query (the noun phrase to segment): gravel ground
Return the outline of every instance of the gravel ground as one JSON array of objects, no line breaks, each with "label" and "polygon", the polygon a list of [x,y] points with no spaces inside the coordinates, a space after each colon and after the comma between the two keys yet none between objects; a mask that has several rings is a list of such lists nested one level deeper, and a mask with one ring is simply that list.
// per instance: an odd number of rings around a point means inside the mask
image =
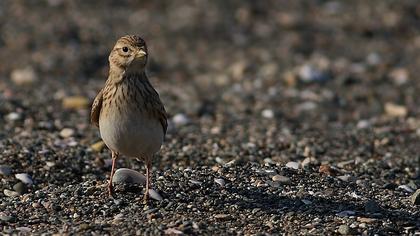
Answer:
[{"label": "gravel ground", "polygon": [[[184,234],[193,235],[214,234],[311,235],[352,234],[375,235],[420,234],[420,81],[418,77],[420,65],[420,7],[416,1],[270,1],[155,1],[151,3],[100,1],[21,1],[0,1],[0,229],[3,234],[116,234],[131,235]],[[146,206],[142,201],[142,186],[125,183],[118,184],[115,199],[107,197],[106,186],[110,170],[110,152],[100,144],[99,131],[89,123],[89,105],[107,77],[107,54],[117,38],[128,33],[144,35],[150,49],[149,77],[160,94],[170,116],[170,125],[165,144],[157,155],[153,170],[153,187],[164,200],[151,200]],[[143,163],[122,158],[117,166],[144,172]]]}]

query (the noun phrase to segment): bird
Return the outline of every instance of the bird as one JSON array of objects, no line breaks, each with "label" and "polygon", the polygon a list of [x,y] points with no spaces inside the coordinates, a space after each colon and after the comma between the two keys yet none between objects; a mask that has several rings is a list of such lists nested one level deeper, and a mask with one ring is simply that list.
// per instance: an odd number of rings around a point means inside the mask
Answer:
[{"label": "bird", "polygon": [[146,172],[146,185],[143,200],[147,202],[151,186],[152,166],[152,161],[156,154],[162,146],[168,125],[167,118],[167,113],[158,93],[151,84],[146,74],[146,68],[148,57],[148,51],[144,39],[137,35],[126,35],[117,40],[108,58],[109,62],[109,72],[108,77],[103,88],[99,91],[92,104],[91,115],[91,123],[98,127],[102,139],[111,152],[112,160],[112,165],[110,177],[108,185],[108,195],[113,198],[114,193],[112,180],[115,172],[116,165],[116,161],[121,155],[131,158],[141,159],[145,162]]}]

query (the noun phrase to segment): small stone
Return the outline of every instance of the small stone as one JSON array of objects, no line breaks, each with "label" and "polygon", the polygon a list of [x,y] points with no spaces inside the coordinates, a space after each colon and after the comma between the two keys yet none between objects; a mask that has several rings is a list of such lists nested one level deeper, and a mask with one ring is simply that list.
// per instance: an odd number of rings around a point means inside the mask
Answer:
[{"label": "small stone", "polygon": [[0,175],[7,176],[9,176],[11,174],[12,170],[9,166],[4,165],[0,165]]},{"label": "small stone", "polygon": [[5,194],[3,195],[10,197],[14,197],[19,196],[19,193],[11,190],[5,189],[4,189],[3,193]]},{"label": "small stone", "polygon": [[8,114],[4,117],[8,120],[11,121],[15,121],[21,119],[21,114],[20,114],[16,112],[12,112]]},{"label": "small stone", "polygon": [[18,173],[20,174],[16,174],[15,177],[24,183],[28,185],[32,185],[33,184],[33,180],[32,179],[28,174],[24,173]]},{"label": "small stone", "polygon": [[297,162],[288,162],[286,165],[286,167],[293,169],[297,169],[296,170],[300,168],[300,164]]},{"label": "small stone", "polygon": [[328,76],[322,71],[315,67],[309,64],[305,64],[298,69],[298,75],[301,80],[305,82],[320,82],[328,80]]},{"label": "small stone", "polygon": [[331,166],[327,164],[324,164],[319,167],[319,173],[324,174],[331,176],[335,176],[337,172],[336,170],[331,167]]},{"label": "small stone", "polygon": [[12,220],[14,218],[12,216],[4,214],[0,214],[0,220],[4,222],[8,222]]},{"label": "small stone", "polygon": [[186,125],[187,124],[191,121],[189,119],[185,114],[179,113],[175,115],[172,119],[173,122],[177,127]]},{"label": "small stone", "polygon": [[99,152],[104,148],[105,144],[103,141],[98,141],[100,142],[97,142],[91,145],[91,149],[96,152]]},{"label": "small stone", "polygon": [[121,169],[117,169],[113,177],[112,182],[115,183],[130,183],[144,185],[146,184],[146,177],[142,174],[134,170],[133,170],[126,168],[119,168]]},{"label": "small stone", "polygon": [[368,223],[368,224],[372,223],[376,221],[376,219],[363,217],[357,217],[357,221],[361,222],[362,223]]},{"label": "small stone", "polygon": [[163,199],[161,195],[156,191],[153,189],[149,189],[149,193],[148,193],[151,198],[158,201],[162,201]]},{"label": "small stone", "polygon": [[340,225],[338,229],[338,232],[342,235],[349,235],[351,231],[350,227],[347,225]]},{"label": "small stone", "polygon": [[228,219],[229,217],[229,215],[227,214],[218,214],[214,215],[214,218],[219,219]]},{"label": "small stone", "polygon": [[357,125],[357,129],[366,129],[371,127],[371,123],[367,120],[362,120],[358,121]]},{"label": "small stone", "polygon": [[347,160],[349,161],[344,161],[337,163],[337,167],[340,168],[344,168],[352,164],[354,164],[355,160]]},{"label": "small stone", "polygon": [[215,183],[219,184],[221,187],[224,187],[225,183],[224,179],[218,178],[219,179],[214,179]]},{"label": "small stone", "polygon": [[407,70],[403,68],[399,68],[392,70],[389,75],[389,76],[393,81],[396,85],[402,85],[407,83],[409,78],[409,74]]},{"label": "small stone", "polygon": [[296,110],[299,112],[306,111],[310,111],[316,109],[318,105],[314,102],[310,101],[308,101],[301,103],[298,105],[297,104]]},{"label": "small stone", "polygon": [[195,180],[189,180],[189,182],[193,184],[200,185],[202,184],[202,182]]},{"label": "small stone", "polygon": [[28,190],[27,185],[21,182],[18,183],[13,186],[13,189],[18,193],[20,194],[18,195],[22,195],[26,193],[27,193]]},{"label": "small stone", "polygon": [[290,178],[285,176],[279,175],[274,175],[272,178],[272,179],[274,182],[278,182],[284,184],[289,184],[291,182]]},{"label": "small stone", "polygon": [[420,205],[420,189],[417,189],[415,193],[410,197],[410,199],[413,205]]},{"label": "small stone", "polygon": [[65,97],[62,101],[62,106],[66,109],[82,109],[87,108],[89,104],[89,100],[87,98],[80,96],[72,96],[70,97]]},{"label": "small stone", "polygon": [[265,118],[270,119],[274,118],[274,112],[270,109],[264,109],[262,112],[262,116]]},{"label": "small stone", "polygon": [[68,138],[73,136],[75,132],[73,129],[69,128],[65,128],[60,131],[60,136],[63,138]]},{"label": "small stone", "polygon": [[397,187],[397,189],[401,189],[407,192],[412,193],[415,191],[410,187],[407,185],[401,185]]},{"label": "small stone", "polygon": [[372,200],[368,200],[365,204],[365,210],[366,212],[375,213],[380,212],[382,210],[380,206],[376,201]]},{"label": "small stone", "polygon": [[403,117],[407,116],[408,112],[407,108],[405,106],[399,105],[392,103],[386,103],[385,106],[385,111],[387,115],[394,117]]},{"label": "small stone", "polygon": [[312,202],[308,200],[304,199],[300,200],[306,205],[308,205],[312,204]]},{"label": "small stone", "polygon": [[355,179],[351,177],[353,176],[347,175],[341,175],[343,176],[339,176],[335,177],[345,182],[348,182],[353,180]]},{"label": "small stone", "polygon": [[179,235],[183,234],[183,232],[177,229],[173,228],[169,228],[165,230],[164,233],[166,235]]},{"label": "small stone", "polygon": [[17,85],[28,85],[33,83],[37,80],[37,76],[33,68],[31,67],[27,67],[23,69],[17,69],[12,71],[11,76],[11,80]]}]

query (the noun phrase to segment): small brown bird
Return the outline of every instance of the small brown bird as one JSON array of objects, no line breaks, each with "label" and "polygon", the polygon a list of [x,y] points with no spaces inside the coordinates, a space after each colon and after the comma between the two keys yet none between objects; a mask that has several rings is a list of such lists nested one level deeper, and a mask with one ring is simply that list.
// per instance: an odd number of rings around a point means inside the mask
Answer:
[{"label": "small brown bird", "polygon": [[110,66],[109,75],[104,87],[95,98],[92,106],[91,115],[91,122],[99,127],[100,133],[103,140],[112,153],[112,168],[108,187],[110,196],[113,196],[113,186],[112,181],[115,170],[116,160],[120,155],[124,155],[128,157],[144,159],[146,166],[146,189],[144,195],[144,200],[147,201],[151,182],[151,168],[153,156],[161,147],[167,128],[167,114],[158,94],[149,81],[145,72],[148,56],[147,48],[145,42],[141,37],[133,35],[128,35],[118,39],[110,54],[109,59]]}]

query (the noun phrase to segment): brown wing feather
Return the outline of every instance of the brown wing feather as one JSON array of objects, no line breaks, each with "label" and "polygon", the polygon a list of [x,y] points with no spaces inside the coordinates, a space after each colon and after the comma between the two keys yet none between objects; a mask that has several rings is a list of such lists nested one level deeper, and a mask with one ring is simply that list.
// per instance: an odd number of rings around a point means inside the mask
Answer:
[{"label": "brown wing feather", "polygon": [[155,96],[155,99],[152,100],[156,102],[157,103],[153,106],[155,109],[155,114],[159,120],[163,128],[164,134],[166,134],[168,125],[167,118],[167,114],[165,109],[159,97],[159,95],[153,88],[154,92],[155,93],[151,93]]},{"label": "brown wing feather", "polygon": [[102,106],[103,98],[103,89],[101,89],[95,98],[92,105],[91,114],[91,124],[92,122],[95,126],[99,127],[99,118]]},{"label": "brown wing feather", "polygon": [[141,81],[145,84],[145,89],[147,90],[150,97],[143,98],[147,101],[145,102],[150,104],[149,109],[151,109],[152,113],[160,122],[162,126],[164,133],[165,134],[166,134],[168,125],[167,118],[167,114],[165,109],[164,106],[161,101],[158,93],[157,92],[150,83],[146,76],[145,79],[141,80],[137,80],[137,81]]}]

